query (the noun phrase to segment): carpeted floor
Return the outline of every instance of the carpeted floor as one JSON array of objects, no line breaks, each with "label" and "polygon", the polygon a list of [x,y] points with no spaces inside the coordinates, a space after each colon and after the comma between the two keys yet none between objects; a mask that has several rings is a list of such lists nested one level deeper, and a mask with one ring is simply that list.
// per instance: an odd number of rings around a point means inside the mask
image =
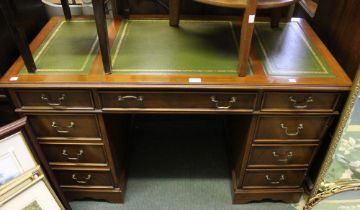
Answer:
[{"label": "carpeted floor", "polygon": [[[70,202],[74,210],[83,209],[90,210],[95,209],[146,210],[163,210],[167,209],[186,210],[192,209],[203,210],[231,210],[239,209],[243,210],[250,209],[284,210],[295,209],[294,205],[277,202],[262,202],[240,205],[231,205],[231,182],[229,176],[226,153],[221,126],[221,119],[212,117],[198,117],[190,120],[179,116],[175,123],[164,117],[159,121],[151,117],[140,119],[136,130],[136,134],[131,143],[132,153],[129,160],[128,179],[125,197],[125,204],[113,204],[105,202],[83,201]],[[207,127],[201,126],[206,123]]]}]

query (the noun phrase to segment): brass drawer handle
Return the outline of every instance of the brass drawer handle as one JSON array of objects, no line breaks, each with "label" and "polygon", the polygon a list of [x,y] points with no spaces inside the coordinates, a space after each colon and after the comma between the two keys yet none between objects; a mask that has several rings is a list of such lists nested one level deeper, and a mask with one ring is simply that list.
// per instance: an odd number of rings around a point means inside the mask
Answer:
[{"label": "brass drawer handle", "polygon": [[288,127],[285,126],[284,123],[282,123],[280,124],[281,128],[285,130],[285,134],[289,136],[295,136],[299,135],[301,130],[304,128],[303,125],[304,124],[299,124],[296,130],[297,131],[293,133],[289,133],[288,131]]},{"label": "brass drawer handle", "polygon": [[308,106],[308,104],[314,102],[314,99],[310,96],[309,96],[306,98],[305,98],[303,102],[299,102],[295,99],[294,98],[293,96],[290,96],[289,99],[290,102],[292,102],[294,108],[299,109],[306,109]]},{"label": "brass drawer handle", "polygon": [[63,149],[62,151],[62,155],[68,160],[72,161],[76,161],[80,159],[80,158],[84,153],[83,149],[80,149],[78,153],[75,155],[78,157],[69,157],[69,154],[68,154],[66,149]]},{"label": "brass drawer handle", "polygon": [[86,178],[85,176],[82,180],[78,180],[78,178],[75,172],[73,175],[72,173],[72,179],[78,183],[81,184],[86,184],[90,181],[92,177],[91,174],[88,174]]},{"label": "brass drawer handle", "polygon": [[[228,102],[220,102],[220,101],[216,99],[216,96],[212,96],[210,97],[211,101],[211,102],[215,103],[216,108],[221,109],[227,109],[231,108],[233,104],[237,101],[237,98],[233,96],[233,98],[232,96]],[[220,106],[222,105],[219,105],[223,103],[227,103],[229,105],[225,106]]]},{"label": "brass drawer handle", "polygon": [[135,100],[139,102],[143,102],[144,98],[143,100],[143,96],[135,96],[131,95],[121,96],[122,95],[118,96],[118,101],[133,100]]},{"label": "brass drawer handle", "polygon": [[265,175],[266,180],[271,184],[279,184],[283,181],[285,180],[285,176],[286,175],[282,174],[280,176],[276,181],[272,180],[273,179],[269,176],[271,175]]},{"label": "brass drawer handle", "polygon": [[48,96],[47,96],[44,94],[41,95],[41,100],[45,101],[49,106],[60,106],[65,99],[66,94],[65,96],[65,94],[61,94],[61,96],[56,99],[56,102],[51,101]]},{"label": "brass drawer handle", "polygon": [[287,154],[281,155],[274,151],[272,153],[274,158],[279,162],[288,162],[293,156],[293,152],[289,151],[291,152],[287,152]]},{"label": "brass drawer handle", "polygon": [[74,122],[70,122],[70,124],[64,127],[62,126],[57,125],[57,124],[54,120],[51,125],[54,129],[55,128],[58,133],[60,133],[65,134],[70,132],[71,131],[67,129],[69,129],[74,128],[75,124]]}]

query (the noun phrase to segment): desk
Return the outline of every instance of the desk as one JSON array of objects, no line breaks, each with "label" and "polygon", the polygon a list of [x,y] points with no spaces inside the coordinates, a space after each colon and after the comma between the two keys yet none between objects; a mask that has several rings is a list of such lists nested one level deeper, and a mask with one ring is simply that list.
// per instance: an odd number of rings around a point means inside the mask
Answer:
[{"label": "desk", "polygon": [[[242,77],[216,72],[212,75],[204,73],[165,72],[156,74],[136,71],[121,73],[103,74],[100,53],[89,54],[87,71],[72,71],[56,72],[46,70],[31,74],[23,72],[23,61],[19,58],[1,80],[0,87],[7,90],[19,114],[27,116],[39,142],[66,195],[71,199],[88,197],[116,202],[123,202],[125,175],[124,158],[127,135],[131,122],[129,118],[132,114],[142,113],[165,114],[226,114],[226,127],[232,156],[233,203],[244,203],[255,200],[270,199],[292,202],[298,201],[303,192],[303,183],[313,159],[332,123],[334,118],[342,108],[342,100],[349,90],[351,82],[336,61],[309,26],[303,20],[294,20],[291,27],[282,26],[281,30],[262,27],[261,22],[255,29],[256,40],[251,52],[249,76]],[[110,42],[114,49],[114,54],[131,55],[133,48],[115,48],[122,45],[117,38],[125,36],[124,42],[131,45],[131,39],[125,35],[137,29],[134,24],[128,25],[130,32],[119,33],[126,25],[124,21],[117,20],[108,24]],[[63,19],[56,17],[51,19],[31,44],[31,49],[45,56],[51,55],[51,50],[41,50],[52,36],[54,44],[57,38],[53,31]],[[135,68],[141,68],[141,60],[130,64],[140,64]],[[158,53],[162,56],[173,56],[169,53]],[[141,54],[137,57],[133,55],[130,59],[143,58]],[[214,53],[221,52],[221,48],[215,48]],[[157,54],[156,48],[152,48],[154,52],[147,55]],[[147,50],[139,48],[137,54]],[[147,31],[146,35],[151,36],[152,31]],[[39,69],[43,65],[37,60]],[[76,30],[72,34],[76,38]]]}]

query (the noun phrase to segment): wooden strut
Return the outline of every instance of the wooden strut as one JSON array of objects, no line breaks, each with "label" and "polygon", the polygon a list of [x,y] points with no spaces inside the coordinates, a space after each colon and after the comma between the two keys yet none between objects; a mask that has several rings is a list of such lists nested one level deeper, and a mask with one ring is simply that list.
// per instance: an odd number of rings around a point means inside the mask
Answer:
[{"label": "wooden strut", "polygon": [[29,73],[35,73],[37,69],[32,55],[26,35],[23,28],[20,25],[17,20],[15,10],[15,6],[13,0],[1,0],[0,3],[0,8],[6,21],[20,54],[24,61],[26,67]]},{"label": "wooden strut", "polygon": [[[247,4],[243,17],[241,28],[240,42],[239,57],[238,61],[239,61],[238,67],[237,70],[239,76],[246,76],[248,65],[248,61],[250,50],[253,32],[256,12],[256,8],[257,0],[247,0]],[[251,22],[250,20],[252,16],[253,16],[253,20]]]},{"label": "wooden strut", "polygon": [[69,4],[68,1],[69,0],[61,0],[61,3],[64,15],[66,20],[71,20],[72,17]]},{"label": "wooden strut", "polygon": [[107,27],[106,20],[105,9],[104,0],[92,0],[95,19],[97,31],[99,39],[99,42],[102,59],[103,64],[105,72],[105,73],[110,74],[111,74],[111,69],[112,69],[111,65],[111,61],[109,43]]}]

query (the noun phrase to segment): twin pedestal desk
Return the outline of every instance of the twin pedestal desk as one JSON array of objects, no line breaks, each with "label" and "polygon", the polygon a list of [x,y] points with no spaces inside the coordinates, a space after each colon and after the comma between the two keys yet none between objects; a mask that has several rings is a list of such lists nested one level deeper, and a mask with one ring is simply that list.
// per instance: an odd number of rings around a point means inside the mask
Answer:
[{"label": "twin pedestal desk", "polygon": [[[164,114],[221,114],[225,119],[225,127],[230,150],[233,203],[242,203],[265,199],[281,200],[287,202],[297,202],[303,192],[304,179],[309,173],[309,168],[326,135],[331,129],[334,119],[342,109],[342,104],[351,86],[351,82],[336,61],[309,26],[303,20],[294,20],[275,29],[256,23],[248,75],[244,77],[236,77],[237,44],[225,41],[213,42],[214,37],[202,36],[208,43],[198,38],[195,30],[209,31],[220,36],[236,36],[236,24],[231,24],[227,21],[183,21],[181,30],[175,32],[158,29],[167,27],[167,20],[141,21],[114,21],[108,24],[113,62],[113,74],[103,74],[100,55],[97,49],[96,29],[93,20],[81,19],[67,21],[57,17],[51,19],[31,44],[39,70],[33,74],[25,72],[22,58],[18,59],[1,80],[0,88],[6,88],[18,114],[27,117],[39,144],[65,195],[70,199],[90,198],[107,200],[113,202],[123,202],[126,173],[125,169],[126,145],[131,128],[131,116],[141,113]],[[78,36],[90,36],[80,40]],[[179,43],[171,42],[174,37]],[[140,28],[148,31],[141,33]]]}]

